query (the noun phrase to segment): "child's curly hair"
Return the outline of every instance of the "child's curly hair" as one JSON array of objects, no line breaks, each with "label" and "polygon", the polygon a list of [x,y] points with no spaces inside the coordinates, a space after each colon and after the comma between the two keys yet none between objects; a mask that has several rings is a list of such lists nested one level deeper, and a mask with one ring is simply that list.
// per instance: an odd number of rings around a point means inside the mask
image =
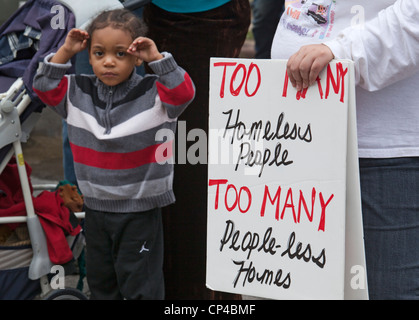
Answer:
[{"label": "child's curly hair", "polygon": [[111,27],[117,29],[122,29],[126,31],[131,35],[133,40],[140,36],[145,36],[147,32],[147,27],[145,23],[134,14],[130,11],[126,9],[116,9],[114,10],[104,11],[94,18],[87,28],[86,32],[87,31],[90,36],[88,40],[88,48],[90,48],[91,42],[91,37],[94,31],[98,29],[102,29],[107,27]]}]

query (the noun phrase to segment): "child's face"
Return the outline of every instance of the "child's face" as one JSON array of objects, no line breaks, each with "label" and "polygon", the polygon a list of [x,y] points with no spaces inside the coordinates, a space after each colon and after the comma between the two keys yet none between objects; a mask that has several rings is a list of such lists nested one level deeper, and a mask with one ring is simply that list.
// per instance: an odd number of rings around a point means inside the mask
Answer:
[{"label": "child's face", "polygon": [[96,76],[104,83],[109,86],[114,86],[121,83],[129,78],[135,66],[141,65],[142,61],[127,52],[127,50],[133,40],[131,36],[127,31],[110,27],[95,30],[91,36],[91,45],[89,51],[89,61]]}]

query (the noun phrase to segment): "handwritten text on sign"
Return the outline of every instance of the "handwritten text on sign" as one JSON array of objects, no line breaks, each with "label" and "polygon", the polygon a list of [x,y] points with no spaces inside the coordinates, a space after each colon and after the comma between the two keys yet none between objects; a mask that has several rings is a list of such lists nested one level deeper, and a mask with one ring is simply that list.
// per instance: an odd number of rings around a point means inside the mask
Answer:
[{"label": "handwritten text on sign", "polygon": [[331,63],[318,78],[316,84],[307,90],[298,92],[289,85],[285,61],[272,60],[224,59],[211,59],[208,195],[208,249],[207,286],[217,290],[274,298],[280,298],[327,297],[338,298],[343,292],[344,231],[347,92],[347,68],[343,62]]}]

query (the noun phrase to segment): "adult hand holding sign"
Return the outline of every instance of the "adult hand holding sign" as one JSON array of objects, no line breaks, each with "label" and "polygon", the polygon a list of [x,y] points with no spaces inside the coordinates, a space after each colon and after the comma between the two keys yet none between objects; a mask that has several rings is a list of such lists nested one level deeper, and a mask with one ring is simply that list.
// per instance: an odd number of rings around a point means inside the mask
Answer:
[{"label": "adult hand holding sign", "polygon": [[334,56],[330,48],[323,44],[313,44],[304,46],[289,58],[287,65],[287,71],[291,84],[298,91],[302,90],[315,83],[316,80],[321,71],[325,68],[334,57]]}]

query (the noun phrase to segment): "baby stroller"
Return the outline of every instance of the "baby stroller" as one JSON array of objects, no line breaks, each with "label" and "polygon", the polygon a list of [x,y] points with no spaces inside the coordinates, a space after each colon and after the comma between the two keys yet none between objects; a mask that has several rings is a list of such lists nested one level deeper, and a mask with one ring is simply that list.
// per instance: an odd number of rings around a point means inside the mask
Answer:
[{"label": "baby stroller", "polygon": [[[13,246],[0,246],[0,299],[33,299],[36,295],[46,299],[87,299],[79,289],[58,287],[49,279],[56,268],[55,258],[63,253],[50,244],[57,240],[49,235],[51,218],[44,216],[45,210],[60,211],[58,215],[67,219],[63,233],[72,257],[76,259],[81,253],[84,245],[81,227],[77,222],[84,217],[84,212],[73,212],[63,207],[57,196],[57,192],[43,192],[35,198],[34,193],[38,188],[48,190],[55,186],[32,186],[30,179],[31,168],[24,160],[21,143],[27,142],[31,132],[45,107],[32,90],[32,80],[40,60],[49,53],[55,51],[63,42],[68,31],[73,27],[84,28],[96,14],[104,10],[122,8],[134,10],[143,6],[151,0],[132,0],[128,1],[108,0],[93,1],[75,0],[29,0],[0,27],[0,145],[0,178],[0,201],[0,228],[7,226],[18,234],[27,232],[29,241],[24,240]],[[51,250],[57,250],[52,260]]]}]

